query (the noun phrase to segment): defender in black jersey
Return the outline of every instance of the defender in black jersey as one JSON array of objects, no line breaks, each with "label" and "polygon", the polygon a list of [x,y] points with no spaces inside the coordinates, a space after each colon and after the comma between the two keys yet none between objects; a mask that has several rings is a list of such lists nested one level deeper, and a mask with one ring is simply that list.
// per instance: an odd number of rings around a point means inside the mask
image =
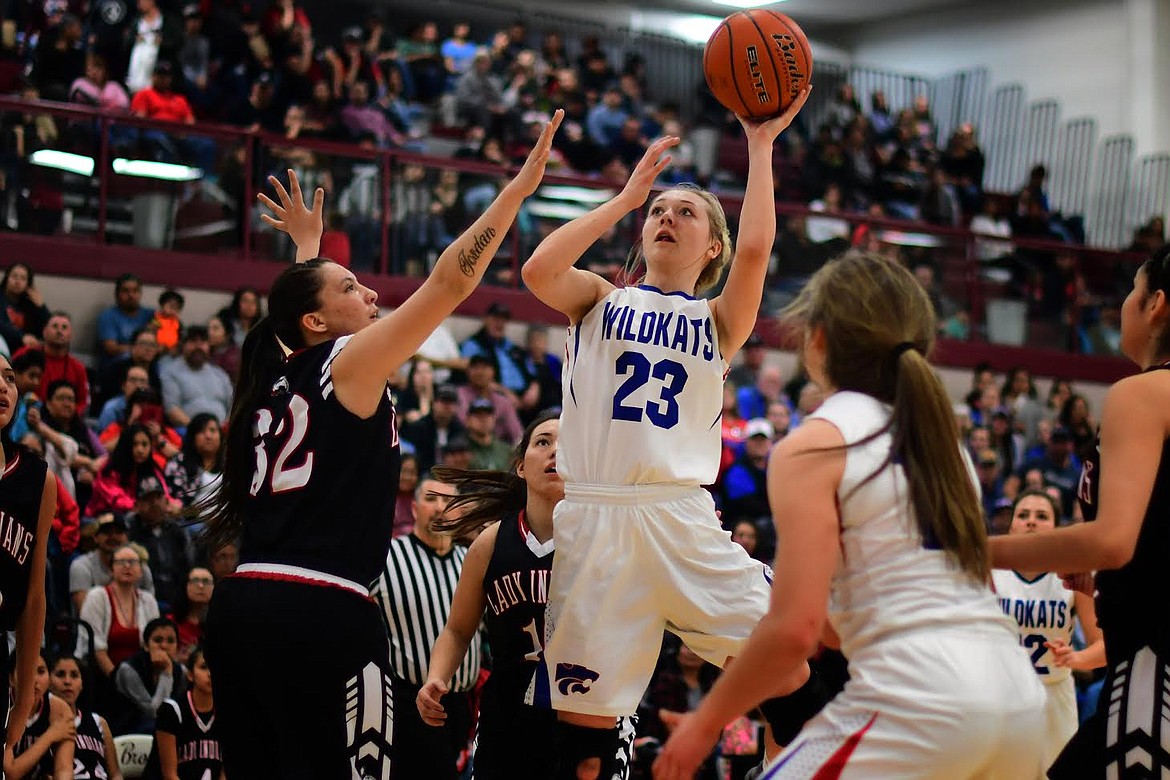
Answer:
[{"label": "defender in black jersey", "polygon": [[75,729],[72,776],[74,780],[104,780],[121,776],[120,768],[110,729],[104,718],[96,713],[82,710],[77,705],[82,691],[83,681],[79,662],[73,656],[61,656],[54,660],[50,676],[51,693],[72,708]]},{"label": "defender in black jersey", "polygon": [[73,765],[73,716],[66,703],[49,692],[49,673],[42,654],[35,669],[34,691],[37,697],[33,711],[23,724],[23,733],[15,745],[10,760],[6,754],[4,765],[5,776],[32,780],[59,775]]},{"label": "defender in black jersey", "polygon": [[[554,553],[552,534],[552,510],[565,491],[555,466],[559,418],[555,413],[543,413],[528,426],[513,454],[513,473],[436,469],[437,478],[461,488],[450,506],[465,507],[445,529],[457,534],[481,528],[483,523],[499,517],[481,532],[467,553],[449,619],[432,650],[428,678],[416,701],[421,718],[430,725],[439,726],[447,716],[441,701],[482,619],[493,664],[481,698],[473,773],[475,780],[551,777],[556,762],[556,714],[552,710],[536,708],[525,703],[525,693],[534,677],[543,648],[548,585]],[[628,777],[632,728],[625,728],[615,778]]]},{"label": "defender in black jersey", "polygon": [[1164,693],[1170,689],[1170,620],[1158,608],[1170,595],[1164,571],[1170,558],[1170,370],[1170,247],[1160,248],[1136,273],[1134,287],[1122,306],[1121,349],[1143,372],[1117,382],[1107,394],[1096,451],[1085,461],[1077,495],[1087,522],[1043,534],[992,538],[992,556],[996,567],[1077,572],[1096,570],[1097,612],[1104,639],[1108,673],[1095,716],[1084,724],[1048,772],[1052,778],[1144,778],[1170,775],[1170,703]]},{"label": "defender in black jersey", "polygon": [[[472,227],[443,252],[425,283],[392,313],[379,321],[375,292],[361,285],[349,270],[326,260],[305,261],[283,271],[269,290],[269,314],[246,337],[228,430],[224,478],[205,506],[209,539],[213,546],[242,538],[238,573],[216,588],[205,626],[207,657],[213,673],[225,771],[233,778],[388,778],[393,727],[386,630],[368,589],[387,557],[399,463],[397,425],[386,382],[477,285],[523,201],[538,186],[561,113],[555,114],[520,172]],[[291,195],[272,178],[280,203],[261,195],[276,217],[264,216],[268,224],[289,233],[298,246],[298,261],[314,256],[319,248],[323,191],[317,190],[311,211],[305,207],[298,183],[290,171]],[[297,685],[269,685],[271,665],[284,662]],[[312,674],[304,674],[304,659],[312,659]]]},{"label": "defender in black jersey", "polygon": [[166,699],[158,710],[155,739],[143,776],[144,780],[162,780],[174,774],[181,780],[218,780],[223,772],[223,762],[216,724],[216,716],[210,674],[202,650],[196,649],[189,660],[189,687],[187,693],[177,699]]},{"label": "defender in black jersey", "polygon": [[8,687],[3,685],[3,710],[8,713],[5,741],[6,756],[14,749],[35,702],[34,683],[44,626],[46,604],[45,581],[47,545],[56,508],[56,480],[50,475],[44,462],[12,444],[8,433],[17,401],[14,372],[8,359],[0,356],[0,480],[0,632],[16,631],[16,663],[9,657],[8,642],[0,642],[0,680],[8,680],[11,674],[15,675],[15,700],[10,703]]}]

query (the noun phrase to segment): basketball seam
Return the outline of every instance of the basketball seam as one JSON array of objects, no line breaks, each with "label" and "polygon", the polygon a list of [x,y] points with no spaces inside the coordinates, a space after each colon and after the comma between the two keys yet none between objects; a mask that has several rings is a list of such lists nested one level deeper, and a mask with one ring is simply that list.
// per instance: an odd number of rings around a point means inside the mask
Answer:
[{"label": "basketball seam", "polygon": [[[725,18],[723,25],[727,28],[729,56],[729,74],[741,107],[744,109],[747,116],[752,117],[753,113],[746,111],[748,105],[740,89],[736,75],[735,66],[734,43],[733,35],[731,26]],[[746,12],[741,11],[736,14],[746,14]]]},{"label": "basketball seam", "polygon": [[764,44],[765,49],[769,56],[769,61],[774,73],[776,89],[778,93],[776,96],[776,103],[777,113],[783,110],[783,106],[784,100],[787,96],[784,89],[770,44],[771,40],[764,32],[751,14],[746,14],[749,20],[755,28]]}]

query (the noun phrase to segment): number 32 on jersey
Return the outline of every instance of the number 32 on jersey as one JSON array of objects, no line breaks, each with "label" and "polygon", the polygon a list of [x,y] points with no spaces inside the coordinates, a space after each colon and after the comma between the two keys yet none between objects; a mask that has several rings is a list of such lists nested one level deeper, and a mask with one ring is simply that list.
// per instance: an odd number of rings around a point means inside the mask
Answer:
[{"label": "number 32 on jersey", "polygon": [[[306,399],[298,393],[290,397],[286,413],[272,432],[274,418],[271,410],[263,408],[257,411],[253,424],[253,439],[255,443],[255,468],[249,494],[256,496],[268,479],[271,494],[304,488],[309,482],[313,467],[314,453],[310,451],[297,458],[294,466],[289,463],[304,440],[308,431],[309,419],[309,405]],[[270,471],[270,461],[264,437],[271,431],[278,442],[284,437]]]}]

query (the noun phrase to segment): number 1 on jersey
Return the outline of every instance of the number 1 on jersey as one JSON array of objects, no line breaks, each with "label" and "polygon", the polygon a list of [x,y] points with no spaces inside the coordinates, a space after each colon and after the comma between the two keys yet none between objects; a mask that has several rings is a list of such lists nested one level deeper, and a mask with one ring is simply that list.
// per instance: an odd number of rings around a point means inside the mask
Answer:
[{"label": "number 1 on jersey", "polygon": [[[308,452],[299,466],[286,467],[288,460],[302,443],[308,431],[309,417],[309,404],[300,394],[294,394],[290,398],[286,414],[275,429],[274,436],[280,436],[287,428],[288,436],[278,454],[271,475],[270,492],[274,494],[304,487],[309,481],[313,466],[314,452]],[[256,465],[250,488],[250,495],[256,496],[269,476],[269,460],[264,438],[270,432],[274,420],[271,410],[261,408],[256,414],[253,429],[255,444]]]}]

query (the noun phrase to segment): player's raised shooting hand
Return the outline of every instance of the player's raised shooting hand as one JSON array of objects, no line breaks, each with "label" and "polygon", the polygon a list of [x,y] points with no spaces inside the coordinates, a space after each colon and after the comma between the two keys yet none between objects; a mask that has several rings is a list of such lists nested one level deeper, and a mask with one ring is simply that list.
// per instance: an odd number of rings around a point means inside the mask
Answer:
[{"label": "player's raised shooting hand", "polygon": [[293,170],[289,169],[289,190],[285,188],[275,176],[270,176],[269,180],[278,198],[279,204],[263,193],[258,193],[257,198],[272,211],[272,215],[262,214],[261,219],[267,224],[281,231],[288,233],[293,242],[300,248],[311,245],[318,246],[323,229],[323,213],[324,191],[321,187],[315,190],[311,209],[306,207],[297,176]]}]

